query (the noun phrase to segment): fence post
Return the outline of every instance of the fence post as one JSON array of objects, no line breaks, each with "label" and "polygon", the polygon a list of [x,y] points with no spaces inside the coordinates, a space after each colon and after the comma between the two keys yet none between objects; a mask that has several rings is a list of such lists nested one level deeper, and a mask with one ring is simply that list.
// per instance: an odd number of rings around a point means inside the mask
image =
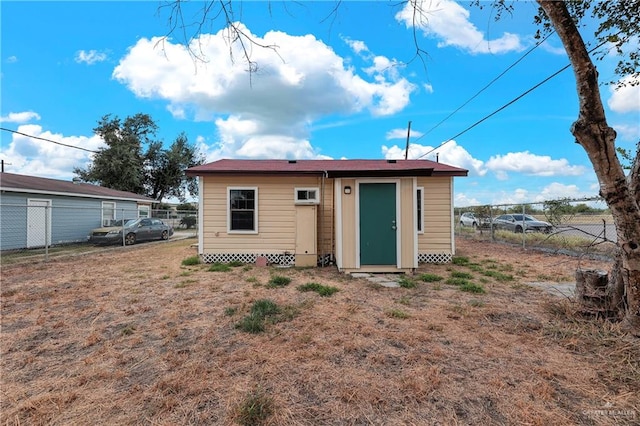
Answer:
[{"label": "fence post", "polygon": [[45,216],[44,214],[45,228],[45,262],[49,261],[48,256],[48,250],[50,241],[49,240],[49,207],[48,203],[44,207],[45,211],[44,209]]},{"label": "fence post", "polygon": [[122,245],[125,246],[125,217],[125,213],[124,209],[121,209],[121,219],[122,237]]},{"label": "fence post", "polygon": [[607,238],[606,231],[607,231],[606,224],[606,219],[603,218],[602,220],[603,222],[603,239],[606,243],[607,240]]},{"label": "fence post", "polygon": [[526,236],[525,223],[525,206],[523,203],[522,208],[522,245],[523,249],[526,249],[526,241],[525,234]]}]

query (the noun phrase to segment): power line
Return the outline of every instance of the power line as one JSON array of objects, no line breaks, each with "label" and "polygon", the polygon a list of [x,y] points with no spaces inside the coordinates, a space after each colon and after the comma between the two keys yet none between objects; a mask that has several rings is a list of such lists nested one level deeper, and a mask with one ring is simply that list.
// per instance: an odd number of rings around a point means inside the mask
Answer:
[{"label": "power line", "polygon": [[552,31],[539,42],[497,76],[456,109],[421,136],[415,139],[414,143],[418,141],[426,136],[454,115],[463,108],[484,91],[492,85],[520,62],[537,48],[551,36],[556,31]]},{"label": "power line", "polygon": [[[569,63],[540,82],[535,85],[504,105],[460,132],[443,142],[439,145],[418,157],[417,159],[422,158],[441,147],[475,127],[486,120],[509,106],[528,94],[570,67],[571,67],[571,63]],[[601,47],[609,41],[607,39],[587,52],[590,53],[589,54]]]},{"label": "power line", "polygon": [[56,141],[45,138],[40,137],[23,133],[18,131],[13,130],[2,127],[0,127],[0,130],[7,131],[12,133],[17,134],[31,138],[49,142],[66,147],[80,150],[92,153],[99,153],[96,151],[76,146],[66,144]]}]

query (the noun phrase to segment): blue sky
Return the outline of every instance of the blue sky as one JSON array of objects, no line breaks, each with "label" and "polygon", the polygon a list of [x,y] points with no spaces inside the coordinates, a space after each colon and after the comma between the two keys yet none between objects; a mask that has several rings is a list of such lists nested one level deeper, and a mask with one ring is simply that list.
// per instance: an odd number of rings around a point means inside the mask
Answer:
[{"label": "blue sky", "polygon": [[[169,144],[183,131],[210,161],[222,158],[404,158],[408,121],[412,129],[409,157],[434,159],[470,170],[468,177],[455,179],[456,205],[532,202],[551,198],[597,196],[598,184],[585,152],[573,140],[568,128],[578,115],[574,77],[571,68],[472,129],[465,130],[569,63],[558,39],[554,35],[454,115],[446,118],[533,47],[535,2],[520,2],[514,14],[495,22],[489,9],[468,8],[468,2],[425,1],[429,20],[415,30],[424,61],[417,59],[409,10],[395,2],[343,1],[334,15],[335,2],[234,2],[235,19],[254,43],[278,47],[268,50],[246,41],[258,71],[250,75],[237,43],[231,46],[223,20],[208,23],[192,45],[200,58],[190,56],[177,36],[161,39],[169,33],[169,10],[154,2],[1,2],[1,93],[0,126],[94,151],[103,143],[92,131],[103,114],[112,114],[121,118],[138,113],[148,113],[160,127],[157,137]],[[91,153],[2,131],[0,153],[8,172],[71,180],[73,167],[87,167]],[[618,146],[633,150],[640,136],[640,86],[616,92],[604,85],[601,90],[609,122],[618,132]],[[615,56],[610,55],[597,64],[603,82],[614,79]],[[187,24],[199,16],[200,2],[185,6],[184,17]],[[588,43],[594,40],[587,28],[582,35]]]}]

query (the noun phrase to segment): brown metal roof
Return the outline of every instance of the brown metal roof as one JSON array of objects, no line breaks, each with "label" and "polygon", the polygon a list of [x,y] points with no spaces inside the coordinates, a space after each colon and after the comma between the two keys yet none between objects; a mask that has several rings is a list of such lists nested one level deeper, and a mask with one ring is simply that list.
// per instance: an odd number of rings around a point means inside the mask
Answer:
[{"label": "brown metal roof", "polygon": [[329,177],[367,177],[420,176],[467,176],[468,170],[428,160],[257,160],[224,159],[186,169],[187,176],[198,176],[216,174],[236,174],[240,175],[261,174],[281,174],[296,175],[313,174],[320,175],[325,173]]},{"label": "brown metal roof", "polygon": [[73,196],[78,196],[113,199],[123,199],[147,202],[154,202],[153,199],[134,193],[106,188],[100,186],[84,183],[76,183],[69,181],[37,177],[8,173],[0,173],[0,190],[4,191],[19,192],[30,192],[34,191],[44,193],[59,194]]}]

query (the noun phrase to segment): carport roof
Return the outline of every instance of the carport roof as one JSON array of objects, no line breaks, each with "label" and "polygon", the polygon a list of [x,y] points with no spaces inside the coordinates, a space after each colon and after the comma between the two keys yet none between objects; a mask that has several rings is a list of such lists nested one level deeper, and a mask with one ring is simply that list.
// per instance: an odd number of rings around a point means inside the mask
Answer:
[{"label": "carport roof", "polygon": [[261,175],[265,174],[274,175],[303,175],[307,174],[318,175],[326,174],[327,177],[337,178],[342,177],[370,177],[419,176],[467,176],[468,170],[428,160],[274,160],[257,160],[224,159],[186,169],[187,176],[222,175]]},{"label": "carport roof", "polygon": [[11,192],[34,193],[85,197],[107,199],[115,199],[151,203],[155,201],[151,198],[129,192],[116,190],[95,185],[54,179],[7,173],[0,173],[0,190]]}]

